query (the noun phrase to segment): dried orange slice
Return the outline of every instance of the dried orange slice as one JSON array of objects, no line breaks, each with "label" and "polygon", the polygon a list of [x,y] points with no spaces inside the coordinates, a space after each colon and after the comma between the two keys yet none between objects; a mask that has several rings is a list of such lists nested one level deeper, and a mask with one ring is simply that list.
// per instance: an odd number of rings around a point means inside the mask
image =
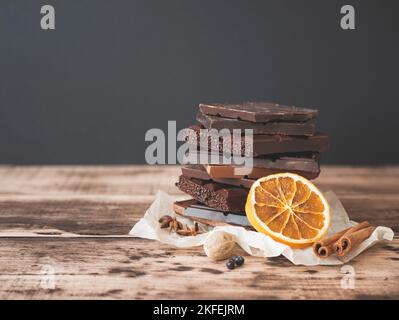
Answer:
[{"label": "dried orange slice", "polygon": [[330,211],[328,203],[321,192],[315,185],[305,178],[296,174],[288,173],[280,173],[271,175],[258,179],[251,187],[247,200],[245,210],[248,218],[253,227],[258,231],[268,235],[275,240],[283,243],[295,248],[303,248],[309,246],[326,234],[330,223]]}]

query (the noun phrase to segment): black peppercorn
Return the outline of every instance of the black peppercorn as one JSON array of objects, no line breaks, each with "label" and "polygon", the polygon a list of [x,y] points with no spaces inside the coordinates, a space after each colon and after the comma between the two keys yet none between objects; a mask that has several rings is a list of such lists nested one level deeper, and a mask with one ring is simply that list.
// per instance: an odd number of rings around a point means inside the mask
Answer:
[{"label": "black peppercorn", "polygon": [[230,258],[226,263],[227,268],[231,270],[235,268],[235,264],[234,260]]},{"label": "black peppercorn", "polygon": [[234,261],[237,266],[240,266],[244,264],[245,260],[242,256],[236,256],[235,258],[234,256]]}]

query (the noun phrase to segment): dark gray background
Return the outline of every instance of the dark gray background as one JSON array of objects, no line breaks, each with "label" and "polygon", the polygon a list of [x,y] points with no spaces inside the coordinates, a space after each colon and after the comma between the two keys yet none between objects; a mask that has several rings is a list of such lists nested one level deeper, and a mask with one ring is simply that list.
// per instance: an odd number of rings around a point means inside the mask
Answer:
[{"label": "dark gray background", "polygon": [[[348,1],[319,0],[309,1],[167,0],[118,1],[112,0],[29,1],[0,0],[0,163],[30,164],[77,163],[144,163],[145,130],[155,127],[166,128],[168,120],[177,120],[179,127],[193,124],[199,102],[221,101],[265,100],[320,108],[318,126],[331,135],[331,148],[323,159],[324,163],[376,164],[399,163],[398,122],[399,113],[398,62],[399,14],[397,1]],[[356,11],[356,31],[343,31],[339,26],[341,4],[354,4]],[[45,4],[54,4],[56,12],[56,31],[40,30],[40,7]]]}]

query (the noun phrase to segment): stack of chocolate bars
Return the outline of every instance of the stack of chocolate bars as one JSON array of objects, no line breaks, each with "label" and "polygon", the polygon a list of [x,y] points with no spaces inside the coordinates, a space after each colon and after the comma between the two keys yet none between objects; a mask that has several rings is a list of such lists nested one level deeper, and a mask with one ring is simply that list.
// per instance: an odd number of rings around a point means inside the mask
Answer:
[{"label": "stack of chocolate bars", "polygon": [[[197,164],[184,166],[176,186],[194,199],[175,203],[175,209],[176,213],[189,217],[193,220],[213,225],[222,225],[229,224],[245,226],[250,226],[245,214],[245,205],[249,189],[256,179],[275,173],[286,172],[296,173],[308,179],[314,179],[320,174],[319,155],[328,148],[328,135],[316,131],[314,121],[318,114],[318,110],[276,104],[264,102],[247,102],[240,104],[200,104],[197,116],[198,124],[190,127],[190,133],[187,139],[190,144],[196,144],[185,157],[187,162]],[[233,129],[241,129],[242,134],[247,129],[252,129],[253,135],[251,139],[251,167],[232,164],[223,164],[223,155],[234,155],[239,156],[244,160],[249,157],[244,142],[246,138],[242,136],[241,143],[234,143]],[[218,136],[216,142],[207,136],[208,143],[200,143],[202,136],[212,129],[220,130],[227,129],[231,131],[231,139],[227,147]],[[206,163],[198,164],[200,159],[207,159]]]}]

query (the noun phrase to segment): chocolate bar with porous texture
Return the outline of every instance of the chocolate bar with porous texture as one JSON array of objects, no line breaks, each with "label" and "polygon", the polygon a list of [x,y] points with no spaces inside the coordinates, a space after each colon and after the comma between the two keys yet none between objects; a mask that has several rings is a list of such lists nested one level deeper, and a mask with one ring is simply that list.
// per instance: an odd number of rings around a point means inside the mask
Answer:
[{"label": "chocolate bar with porous texture", "polygon": [[315,134],[315,124],[310,121],[304,122],[276,122],[257,123],[246,121],[203,114],[203,113],[199,111],[196,117],[197,121],[201,123],[206,129],[215,129],[219,130],[226,129],[232,130],[233,129],[240,129],[244,132],[245,129],[252,129],[254,134],[269,134],[274,135],[278,134],[285,135],[290,135],[309,136]]},{"label": "chocolate bar with porous texture", "polygon": [[242,156],[251,154],[255,157],[265,155],[291,152],[291,153],[312,151],[315,152],[323,152],[327,150],[328,146],[328,136],[323,133],[317,132],[312,136],[295,136],[273,135],[263,135],[243,136],[237,139],[231,133],[227,138],[231,140],[227,143],[224,143],[222,136],[212,134],[212,132],[197,125],[192,125],[186,135],[188,143],[204,150],[222,152]]},{"label": "chocolate bar with porous texture", "polygon": [[233,212],[237,214],[245,215],[245,204],[248,193],[247,189],[232,186],[193,178],[189,178],[181,175],[176,185],[180,190],[191,196],[196,200],[212,208],[214,208],[224,212]]},{"label": "chocolate bar with porous texture", "polygon": [[318,115],[318,111],[314,109],[304,108],[293,106],[283,105],[267,102],[245,102],[240,104],[224,103],[200,104],[199,109],[205,114],[237,119],[254,122],[285,121],[304,122],[316,118]]}]

